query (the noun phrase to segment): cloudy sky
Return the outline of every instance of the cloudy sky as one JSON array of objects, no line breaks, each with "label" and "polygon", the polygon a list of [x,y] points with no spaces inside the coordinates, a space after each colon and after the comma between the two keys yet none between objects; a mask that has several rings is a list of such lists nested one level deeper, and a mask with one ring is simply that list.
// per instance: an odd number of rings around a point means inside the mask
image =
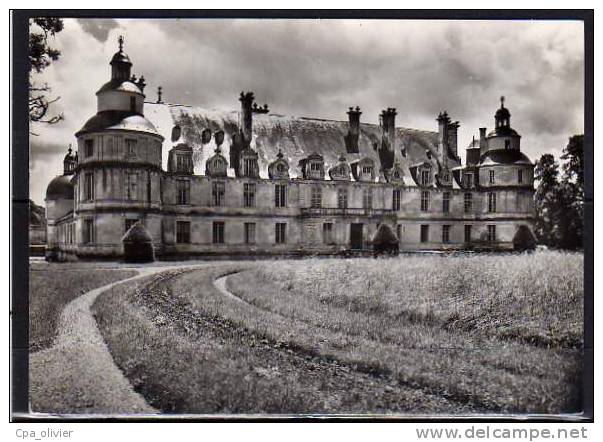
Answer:
[{"label": "cloudy sky", "polygon": [[390,106],[398,109],[397,126],[437,131],[435,116],[446,109],[453,119],[460,120],[459,143],[461,154],[481,126],[492,128],[500,96],[504,95],[512,115],[511,124],[522,136],[522,149],[533,161],[546,152],[558,154],[572,134],[583,133],[584,68],[583,27],[581,22],[563,21],[404,21],[360,20],[68,20],[52,42],[63,55],[35,80],[49,83],[60,100],[53,107],[54,112],[63,112],[65,120],[54,126],[33,126],[37,136],[31,138],[30,173],[30,195],[38,204],[43,203],[46,185],[56,175],[62,173],[62,159],[69,143],[75,143],[74,133],[96,112],[95,92],[110,76],[109,60],[117,48],[117,35],[125,36],[125,49],[134,64],[133,73],[145,75],[147,99],[155,102],[157,85],[163,86],[165,102],[228,110],[238,109],[238,92],[253,89],[259,103],[267,102],[274,113],[345,120],[348,106],[362,106],[362,121],[377,123],[380,110]]}]

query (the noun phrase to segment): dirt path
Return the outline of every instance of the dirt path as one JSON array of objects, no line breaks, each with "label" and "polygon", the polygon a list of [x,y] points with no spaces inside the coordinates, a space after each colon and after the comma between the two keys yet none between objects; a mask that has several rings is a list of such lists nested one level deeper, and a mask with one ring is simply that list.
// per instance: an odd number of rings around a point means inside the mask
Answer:
[{"label": "dirt path", "polygon": [[104,286],[88,292],[70,302],[62,312],[56,338],[52,347],[30,355],[29,382],[30,412],[70,414],[148,414],[157,413],[134,389],[116,365],[100,332],[90,309],[97,297],[114,286],[161,272],[191,265],[180,265],[162,267],[144,267],[134,268],[140,274]]}]

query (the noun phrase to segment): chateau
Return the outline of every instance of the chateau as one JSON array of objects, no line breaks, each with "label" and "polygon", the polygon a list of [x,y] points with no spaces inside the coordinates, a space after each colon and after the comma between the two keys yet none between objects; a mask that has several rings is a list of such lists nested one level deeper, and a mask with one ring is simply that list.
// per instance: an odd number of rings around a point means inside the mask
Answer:
[{"label": "chateau", "polygon": [[386,231],[401,251],[463,249],[524,249],[527,239],[533,238],[533,163],[520,151],[520,135],[511,128],[510,114],[502,98],[491,133],[482,127],[467,148],[465,165],[458,154],[457,123],[444,112],[437,116],[437,133],[396,127],[396,108],[382,110],[379,125],[361,123],[360,107],[348,108],[346,122],[271,114],[267,105],[257,105],[251,92],[240,94],[240,112],[211,111],[195,107],[163,103],[161,87],[156,102],[145,101],[145,79],[131,74],[132,65],[120,37],[119,50],[111,60],[111,79],[97,91],[97,111],[75,135],[78,149],[65,155],[63,174],[50,181],[47,190],[47,259],[90,258],[122,258],[125,242],[134,225],[152,245],[155,256],[166,259],[199,255],[287,255],[361,253],[373,251],[378,231]]}]

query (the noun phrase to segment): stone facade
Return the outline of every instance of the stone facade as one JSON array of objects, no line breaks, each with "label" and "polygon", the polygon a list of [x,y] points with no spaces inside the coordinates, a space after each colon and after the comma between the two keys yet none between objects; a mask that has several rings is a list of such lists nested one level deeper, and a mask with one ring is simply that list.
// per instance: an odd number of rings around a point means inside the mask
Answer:
[{"label": "stone facade", "polygon": [[[121,47],[111,61],[112,77],[97,93],[98,111],[76,134],[78,152],[66,154],[64,174],[51,181],[47,191],[47,255],[51,260],[73,257],[114,258],[123,257],[123,235],[139,220],[152,240],[155,255],[162,258],[214,255],[282,254],[286,255],[360,253],[372,250],[376,229],[385,223],[398,238],[400,251],[480,248],[508,250],[518,246],[513,241],[522,225],[532,230],[533,206],[533,164],[520,150],[520,136],[510,127],[510,114],[503,101],[495,116],[495,129],[486,136],[482,127],[479,143],[474,139],[467,149],[466,164],[461,164],[457,143],[458,122],[452,122],[446,112],[439,114],[437,133],[395,127],[396,109],[388,108],[381,113],[379,126],[360,123],[360,107],[348,108],[348,122],[277,116],[255,103],[253,93],[240,93],[240,113],[211,111],[185,106],[144,102],[144,76],[139,81],[130,73],[132,64]],[[171,140],[171,149],[164,149],[165,140]]]}]

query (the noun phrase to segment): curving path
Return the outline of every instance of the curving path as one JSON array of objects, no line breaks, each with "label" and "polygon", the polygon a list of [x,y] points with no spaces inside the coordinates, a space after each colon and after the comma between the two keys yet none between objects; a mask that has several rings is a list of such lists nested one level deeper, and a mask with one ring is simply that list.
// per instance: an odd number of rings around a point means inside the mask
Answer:
[{"label": "curving path", "polygon": [[115,363],[101,334],[91,310],[92,305],[99,295],[117,285],[165,271],[187,267],[201,267],[197,265],[183,264],[174,266],[156,267],[137,267],[138,275],[106,285],[88,292],[70,302],[62,312],[56,337],[52,347],[30,355],[29,382],[30,411],[35,413],[86,414],[151,414],[159,412],[152,407],[136,392]]}]

